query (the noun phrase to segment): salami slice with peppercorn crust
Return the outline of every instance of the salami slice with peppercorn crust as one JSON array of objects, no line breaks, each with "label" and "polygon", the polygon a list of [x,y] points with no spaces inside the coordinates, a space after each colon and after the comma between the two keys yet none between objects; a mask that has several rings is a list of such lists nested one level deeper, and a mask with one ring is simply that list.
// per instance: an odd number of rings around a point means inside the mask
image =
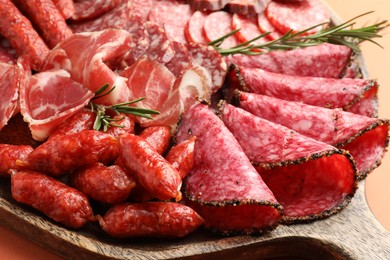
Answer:
[{"label": "salami slice with peppercorn crust", "polygon": [[348,204],[353,196],[357,187],[356,167],[351,155],[347,152],[302,135],[292,130],[256,116],[240,108],[235,107],[225,102],[221,102],[219,110],[224,123],[234,136],[268,187],[285,210],[282,220],[285,224],[306,222],[327,217],[338,212]]},{"label": "salami slice with peppercorn crust", "polygon": [[341,108],[344,110],[371,117],[377,116],[378,104],[377,96],[378,86],[376,80],[342,78],[342,79],[311,77],[305,77],[293,76],[269,72],[261,69],[238,67],[233,65],[232,70],[229,75],[230,85],[239,89],[251,92],[270,96],[286,100],[301,102],[311,105],[329,108]]},{"label": "salami slice with peppercorn crust", "polygon": [[191,107],[184,115],[178,127],[176,139],[179,144],[193,136],[197,137],[194,150],[194,166],[184,180],[183,187],[187,204],[193,208],[205,219],[205,227],[217,233],[226,234],[257,234],[275,228],[279,221],[283,210],[250,162],[233,136],[221,121],[207,105],[198,103]]},{"label": "salami slice with peppercorn crust", "polygon": [[241,66],[252,68],[259,68],[267,71],[284,74],[296,76],[321,77],[330,78],[338,78],[342,77],[351,61],[353,52],[351,48],[341,45],[324,43],[319,45],[303,48],[299,48],[286,51],[273,51],[259,55],[241,55],[241,54],[229,56],[229,61],[234,64]]},{"label": "salami slice with peppercorn crust", "polygon": [[240,107],[255,115],[276,123],[281,124],[313,139],[332,145],[341,149],[348,150],[355,160],[358,171],[358,179],[364,179],[368,173],[379,166],[381,158],[384,156],[388,142],[389,121],[375,118],[367,117],[343,111],[339,109],[329,109],[307,105],[302,103],[286,101],[262,95],[242,92],[236,92],[236,96]]}]

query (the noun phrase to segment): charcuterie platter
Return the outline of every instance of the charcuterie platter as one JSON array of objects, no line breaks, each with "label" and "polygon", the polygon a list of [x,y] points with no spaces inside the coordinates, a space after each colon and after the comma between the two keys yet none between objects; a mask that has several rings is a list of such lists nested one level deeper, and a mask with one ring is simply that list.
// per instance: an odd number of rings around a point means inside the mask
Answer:
[{"label": "charcuterie platter", "polygon": [[[240,193],[232,190],[229,195],[233,196],[232,202],[218,202],[208,195],[209,190],[220,186],[214,177],[207,177],[207,171],[214,171],[209,168],[207,156],[203,155],[202,173],[199,174],[204,182],[197,186],[198,179],[193,176],[200,164],[195,161],[184,184],[183,194],[179,191],[182,182],[178,178],[182,178],[182,168],[169,168],[169,171],[177,172],[180,176],[174,178],[164,173],[169,181],[163,182],[160,185],[174,186],[172,189],[155,187],[138,172],[152,171],[142,164],[144,152],[147,155],[161,148],[152,147],[152,141],[146,141],[148,134],[146,130],[154,127],[150,116],[144,114],[156,115],[156,121],[166,123],[166,117],[158,115],[158,111],[149,108],[140,110],[129,109],[145,116],[137,122],[140,134],[121,134],[121,137],[110,137],[107,135],[93,132],[94,139],[100,138],[98,143],[89,141],[88,146],[95,147],[99,151],[92,155],[78,152],[79,157],[70,162],[62,159],[68,156],[68,153],[61,154],[59,142],[74,142],[70,135],[46,130],[48,126],[43,127],[33,118],[34,109],[40,109],[32,103],[25,105],[26,98],[34,92],[20,91],[22,116],[19,114],[10,119],[0,133],[1,143],[24,144],[35,148],[34,153],[26,148],[27,159],[18,159],[10,171],[13,180],[4,177],[0,186],[0,224],[68,259],[214,259],[218,257],[237,258],[238,259],[320,258],[321,259],[383,259],[390,254],[390,235],[377,221],[368,207],[364,194],[364,179],[369,172],[380,165],[375,157],[373,162],[367,164],[354,152],[353,140],[362,140],[363,134],[366,140],[377,142],[380,149],[386,149],[388,120],[376,119],[375,102],[371,102],[373,93],[378,89],[375,81],[370,81],[361,55],[354,57],[354,66],[349,70],[343,72],[343,76],[356,77],[354,73],[361,73],[362,79],[351,79],[351,82],[362,84],[363,94],[359,98],[345,105],[333,105],[342,109],[333,109],[329,102],[326,104],[310,104],[311,101],[301,101],[306,104],[295,104],[295,102],[278,103],[286,110],[310,111],[314,105],[328,107],[315,109],[317,115],[332,114],[334,118],[349,118],[354,113],[362,115],[347,120],[368,122],[364,130],[358,130],[357,137],[341,137],[332,143],[321,135],[310,137],[322,141],[318,142],[295,133],[293,130],[265,123],[257,117],[266,117],[266,113],[259,115],[246,113],[225,102],[214,104],[218,117],[206,105],[209,91],[215,94],[222,85],[219,73],[225,69],[215,49],[222,53],[230,47],[221,47],[221,43],[215,42],[214,50],[208,51],[198,45],[188,56],[179,43],[170,45],[168,49],[163,45],[158,48],[163,54],[149,46],[146,53],[166,66],[157,65],[149,76],[157,81],[176,85],[175,77],[180,78],[179,85],[183,89],[191,78],[190,82],[201,87],[195,87],[202,102],[194,106],[186,106],[192,102],[186,93],[180,104],[180,108],[185,107],[186,115],[183,115],[175,133],[175,143],[196,141],[195,146],[200,152],[202,149],[214,155],[215,162],[211,162],[212,167],[222,167],[217,165],[220,158],[217,155],[219,149],[227,151],[230,149],[236,155],[230,157],[234,159],[228,162],[231,173],[235,167],[253,168],[253,173],[257,176],[256,169],[278,199],[277,202],[268,188],[261,188],[262,201],[255,202],[259,192],[250,192],[242,198]],[[88,171],[96,174],[96,169],[103,169],[102,172],[108,172],[104,165],[113,160],[116,146],[113,144],[115,138],[118,138],[122,156],[115,161],[115,167],[121,167],[132,173],[135,180],[128,181],[129,190],[140,185],[149,192],[142,195],[153,196],[162,202],[153,203],[159,210],[171,209],[173,214],[188,214],[189,223],[184,221],[184,215],[177,216],[180,224],[184,230],[177,229],[168,221],[167,228],[163,222],[159,228],[166,231],[153,231],[156,235],[147,235],[146,239],[144,230],[134,227],[141,235],[138,237],[131,233],[114,227],[123,220],[114,217],[124,209],[106,211],[112,201],[121,199],[103,195],[102,203],[95,201],[100,199],[96,194],[89,195],[80,182],[86,180]],[[117,77],[115,80],[117,89],[113,88],[109,92],[121,91],[121,95],[101,95],[111,84],[106,84],[104,89],[96,89],[105,82],[93,82],[91,79],[79,78],[73,81],[78,75],[70,70],[72,81],[69,79],[69,73],[55,71],[56,66],[62,66],[67,63],[59,60],[63,58],[63,52],[51,51],[43,66],[38,59],[30,61],[33,70],[41,70],[42,67],[51,72],[40,72],[28,79],[32,90],[34,86],[33,79],[39,82],[41,77],[66,78],[69,84],[73,84],[82,98],[71,105],[78,111],[87,104],[92,110],[97,109],[97,118],[102,120],[95,120],[94,129],[97,125],[112,135],[116,135],[115,121],[104,121],[109,115],[103,113],[111,109],[113,112],[123,111],[124,105],[107,105],[110,102],[121,102],[124,94],[126,98],[135,93],[126,93],[126,83],[129,87],[137,85],[137,89],[142,89],[142,85],[138,85],[142,78],[136,78],[138,68],[147,68],[154,63],[142,58],[136,62],[137,66],[119,69],[117,61],[110,60],[110,66],[117,67],[120,78],[116,74],[109,74],[109,77]],[[52,206],[39,206],[47,203],[36,204],[35,201],[45,197],[36,194],[41,190],[39,182],[51,186],[49,190],[55,191],[62,189],[78,197],[78,193],[69,190],[57,183],[58,182],[30,171],[50,172],[60,183],[69,183],[93,198],[91,204],[97,219],[91,213],[84,211],[79,219],[61,219],[62,215],[51,210]],[[276,72],[263,71],[261,68],[248,68],[239,62],[245,62],[246,58],[240,58],[242,54],[248,54],[259,47],[268,45],[263,42],[250,46],[248,42],[238,48],[241,52],[230,60],[235,65],[231,66],[227,74],[229,84],[237,84],[237,89],[225,93],[225,99],[250,112],[246,104],[253,95],[246,92],[256,93],[254,89],[257,86],[249,80],[255,75],[262,75],[264,81],[277,77],[292,79],[283,74],[271,74]],[[285,150],[286,153],[292,149],[291,154],[302,153],[302,157],[291,158],[286,155],[285,161],[264,162],[264,153],[260,149],[260,156],[248,149],[253,144],[245,140],[246,129],[261,131],[262,128],[268,128],[268,132],[278,132],[287,140],[282,149],[305,143],[304,146]],[[289,204],[288,198],[283,197],[277,189],[278,181],[275,184],[266,172],[279,167],[289,167],[290,171],[297,169],[303,173],[299,177],[308,182],[299,189],[310,189],[314,195],[303,196],[303,202]],[[220,216],[208,213],[210,208],[228,208],[226,212],[236,214],[234,210],[229,211],[229,207],[239,206],[243,212],[257,205],[259,214],[266,214],[267,217],[258,217],[252,224],[243,223],[247,217],[237,219],[242,215],[226,215],[223,211],[215,210]],[[321,175],[314,174],[314,178],[306,178],[305,174],[312,171],[299,168],[306,163],[319,171],[331,161],[338,167],[337,170],[328,169],[329,179],[335,178],[335,182],[321,178]],[[88,168],[78,181],[74,172],[68,180],[64,172],[74,171],[67,166],[78,167],[77,161],[91,161],[95,168]],[[246,173],[234,181],[238,188],[242,181],[248,188],[250,185],[262,185],[262,179],[251,175],[252,170],[246,170]],[[121,43],[129,41],[125,34],[119,36],[118,31],[108,30],[93,36],[97,42],[104,41],[104,37],[123,37]],[[61,154],[59,157],[49,157],[48,167],[41,163],[41,157],[45,157],[45,150],[39,146],[50,135],[46,145],[51,140],[55,145],[45,146],[45,149],[51,149],[51,154]],[[132,63],[137,52],[144,52],[141,40],[133,47],[135,51],[120,57],[124,58],[123,62]],[[312,204],[308,200],[320,198],[322,190],[327,192],[327,186],[338,186],[331,192],[332,202],[327,207],[329,198],[321,198]],[[203,129],[208,129],[215,142],[219,142],[218,148],[207,146],[203,139],[207,134],[203,134]],[[170,161],[169,152],[164,159],[157,154],[153,160],[164,165],[175,165],[175,158]],[[200,66],[185,68],[188,61],[206,55]],[[239,2],[233,1],[225,10],[234,13],[243,10]],[[257,122],[244,129],[235,129],[234,120],[243,120],[242,122]],[[161,36],[161,30],[151,23],[146,26],[148,34]],[[182,195],[187,198],[183,200],[202,216],[189,212],[182,203],[175,203],[180,200]],[[267,94],[275,98],[269,100],[264,96],[264,102],[269,102],[268,108],[277,101],[278,90],[273,95],[269,89]],[[87,130],[77,135],[78,143],[92,134],[92,130]],[[18,61],[20,71],[29,71],[25,57]],[[179,42],[181,38],[167,27],[167,35]],[[209,22],[224,18],[227,15],[224,12],[209,18]],[[209,78],[202,66],[213,69],[216,74]],[[298,132],[305,127],[301,126],[295,129],[293,121],[292,125],[287,125],[288,117],[283,119],[288,127]],[[73,47],[64,43],[55,49],[71,50]],[[67,56],[66,59],[82,61],[88,57]],[[330,16],[332,23],[336,25],[342,22],[333,14]],[[80,81],[95,92],[95,98],[91,91],[87,91],[79,86]],[[317,183],[322,180],[322,189],[316,189],[321,192],[317,193],[312,183]],[[335,131],[347,132],[341,124],[334,126]],[[340,83],[344,90],[349,88],[348,79]],[[238,38],[247,40],[246,32],[241,30]],[[92,35],[82,34],[77,41],[81,42]],[[316,124],[323,124],[322,130],[327,133],[327,120]],[[207,38],[217,37],[211,29],[207,31],[210,35],[205,36]],[[152,104],[142,99],[130,103],[140,102],[147,106]],[[151,12],[150,17],[157,19],[159,12]],[[280,141],[271,139],[277,134],[267,138],[276,145]],[[72,29],[84,28],[71,22]],[[180,63],[164,61],[164,59],[177,59]],[[169,139],[169,130],[160,129]],[[363,153],[362,158],[368,158],[372,152]],[[23,195],[21,191],[25,188],[31,195]],[[30,178],[36,187],[24,181]],[[191,229],[203,224],[205,225],[192,232]],[[169,58],[169,50],[177,55]],[[17,74],[23,85],[25,78]],[[233,138],[226,144],[226,135]],[[231,179],[221,178],[228,185]],[[123,47],[113,44],[116,51]],[[356,162],[349,153],[341,149],[350,150]],[[164,113],[164,105],[157,108]],[[58,37],[70,38],[74,36],[64,35]],[[178,213],[175,208],[188,212]],[[52,198],[57,204],[63,201]],[[238,141],[237,145],[231,143],[233,139]],[[239,157],[240,165],[234,164]],[[103,150],[101,144],[110,148]],[[243,22],[244,19],[234,21],[237,23]],[[324,80],[324,87],[330,80]],[[101,104],[90,100],[100,100]],[[275,222],[283,222],[276,227]],[[278,105],[272,110],[278,111]],[[260,101],[260,96],[253,97]],[[202,189],[202,184],[209,188]],[[123,76],[127,81],[121,82]],[[211,28],[207,23],[203,26]],[[294,118],[301,116],[299,112]],[[277,62],[277,56],[272,57]],[[196,82],[191,79],[201,79]],[[304,134],[310,136],[310,131]],[[201,35],[191,34],[192,37]],[[305,126],[308,121],[304,118]],[[192,234],[181,235],[187,232]],[[61,138],[55,137],[57,133]],[[164,209],[159,208],[160,203]],[[222,39],[223,45],[226,39]],[[203,201],[200,198],[208,198]],[[219,135],[213,133],[224,133]],[[34,209],[29,204],[38,209]]]}]

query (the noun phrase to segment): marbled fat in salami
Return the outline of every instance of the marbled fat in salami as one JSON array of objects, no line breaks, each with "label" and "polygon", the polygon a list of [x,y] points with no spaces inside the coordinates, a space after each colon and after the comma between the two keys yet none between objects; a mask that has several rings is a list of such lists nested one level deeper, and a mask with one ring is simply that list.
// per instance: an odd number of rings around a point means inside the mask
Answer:
[{"label": "marbled fat in salami", "polygon": [[341,149],[348,150],[355,160],[358,171],[358,178],[362,179],[380,164],[380,160],[384,155],[388,142],[389,121],[380,119],[362,116],[337,109],[329,109],[308,105],[298,102],[290,102],[262,95],[240,92],[238,98],[240,107],[255,115],[276,123],[283,125],[300,133],[319,141],[327,143]]},{"label": "marbled fat in salami", "polygon": [[232,86],[239,84],[238,88],[255,93],[266,95],[286,100],[302,102],[311,105],[329,108],[341,108],[344,110],[349,111],[353,108],[362,115],[372,117],[377,115],[378,105],[376,93],[379,89],[375,80],[342,78],[341,79],[314,77],[305,77],[293,76],[269,72],[261,69],[256,69],[233,66],[233,71],[229,74]]},{"label": "marbled fat in salami", "polygon": [[179,126],[176,137],[179,144],[192,136],[197,136],[194,153],[194,166],[184,181],[183,187],[188,205],[195,209],[205,220],[205,227],[219,233],[229,234],[234,233],[248,234],[259,233],[274,228],[278,223],[282,213],[282,209],[270,191],[254,168],[233,136],[209,107],[202,104],[196,104],[186,112]]},{"label": "marbled fat in salami", "polygon": [[187,43],[187,41],[184,33],[187,22],[189,21],[191,17],[193,12],[188,4],[184,4],[176,1],[170,0],[172,1],[158,1],[154,3],[153,7],[150,12],[148,19],[153,22],[157,23],[165,29],[167,35],[170,40],[175,41],[182,43]]},{"label": "marbled fat in salami", "polygon": [[357,188],[356,175],[356,168],[351,155],[344,151],[302,135],[290,129],[258,117],[242,109],[223,102],[220,108],[221,117],[226,126],[234,136],[267,185],[285,210],[282,218],[285,223],[305,222],[326,217],[336,213],[349,203]]},{"label": "marbled fat in salami", "polygon": [[244,55],[234,55],[229,57],[230,62],[240,66],[263,69],[272,72],[296,76],[320,77],[331,78],[340,78],[344,73],[351,59],[353,52],[349,47],[325,43],[320,45],[286,51],[273,51],[256,56]]},{"label": "marbled fat in salami", "polygon": [[[276,27],[281,33],[286,33],[292,29],[293,34],[295,32],[301,31],[313,26],[324,23],[330,23],[330,13],[327,7],[317,0],[304,0],[302,1],[287,2],[277,1],[270,1],[265,11],[265,14],[272,25]],[[317,32],[323,27],[319,26],[307,32],[307,34],[312,34]]]},{"label": "marbled fat in salami", "polygon": [[191,54],[186,44],[174,41],[171,44],[175,54],[169,62],[164,65],[172,72],[175,77],[179,77],[185,69],[191,65],[193,61]]},{"label": "marbled fat in salami", "polygon": [[125,203],[119,204],[111,208],[103,217],[99,217],[99,223],[105,232],[107,232],[110,236],[118,238],[137,238],[144,237],[161,238],[184,237],[196,230],[204,221],[201,216],[188,206],[177,203],[169,202],[146,202],[144,203]]}]

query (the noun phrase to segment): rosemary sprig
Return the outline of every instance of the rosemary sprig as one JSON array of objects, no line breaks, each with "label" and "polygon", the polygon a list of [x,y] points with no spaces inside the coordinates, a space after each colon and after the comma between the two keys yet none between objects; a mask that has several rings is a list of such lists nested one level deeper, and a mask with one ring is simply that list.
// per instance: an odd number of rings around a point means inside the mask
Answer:
[{"label": "rosemary sprig", "polygon": [[[219,47],[224,40],[238,32],[240,29],[235,30],[208,44],[213,46],[223,55],[239,54],[254,55],[258,55],[262,53],[254,50],[259,49],[264,51],[281,50],[287,50],[299,47],[307,47],[321,44],[326,42],[336,44],[348,46],[357,52],[361,52],[359,44],[364,41],[369,41],[381,47],[383,47],[373,39],[383,37],[378,33],[390,25],[385,20],[372,25],[353,29],[355,24],[355,20],[373,12],[367,12],[353,18],[348,21],[335,26],[329,26],[329,23],[323,23],[315,25],[301,31],[295,32],[291,30],[278,39],[260,44],[253,44],[253,42],[271,33],[269,32],[262,34],[248,41],[228,49],[223,49]],[[307,34],[307,32],[320,26],[325,28],[313,34]]]},{"label": "rosemary sprig", "polygon": [[105,133],[109,127],[124,127],[115,123],[121,121],[124,117],[117,118],[113,118],[111,115],[129,114],[150,119],[153,119],[151,115],[159,114],[160,112],[156,110],[151,109],[129,106],[133,104],[141,101],[145,99],[144,97],[140,98],[130,101],[116,104],[108,106],[94,103],[93,100],[95,100],[111,93],[115,88],[115,86],[108,90],[110,84],[105,84],[95,92],[95,96],[91,100],[88,105],[91,110],[96,113],[96,116],[93,127],[94,130],[103,130]]}]

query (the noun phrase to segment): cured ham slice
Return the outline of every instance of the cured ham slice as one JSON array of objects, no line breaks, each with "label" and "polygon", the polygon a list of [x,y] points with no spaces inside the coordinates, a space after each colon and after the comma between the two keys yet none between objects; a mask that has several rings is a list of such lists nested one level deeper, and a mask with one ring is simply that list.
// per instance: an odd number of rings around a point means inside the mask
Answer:
[{"label": "cured ham slice", "polygon": [[[303,0],[301,1],[295,1],[291,2],[287,1],[270,1],[266,8],[265,13],[270,22],[280,31],[283,33],[287,33],[288,31],[292,30],[293,33],[300,31],[305,30],[309,27],[324,23],[330,23],[330,13],[327,7],[317,0]],[[308,34],[312,34],[318,32],[323,26],[319,26],[307,32]]]},{"label": "cured ham slice", "polygon": [[231,85],[237,85],[240,89],[251,92],[291,101],[296,101],[311,105],[329,108],[338,108],[371,117],[376,116],[378,107],[377,95],[378,87],[375,80],[343,78],[339,79],[328,78],[292,76],[269,72],[260,69],[256,69],[240,67],[235,67],[230,74]]},{"label": "cured ham slice", "polygon": [[272,72],[290,75],[299,76],[334,78],[338,78],[342,77],[352,57],[352,50],[345,46],[325,43],[320,45],[286,51],[273,51],[256,56],[242,55],[236,55],[230,56],[230,62],[240,66],[263,69]]},{"label": "cured ham slice", "polygon": [[12,116],[17,112],[18,108],[18,100],[19,96],[18,89],[18,85],[20,82],[21,73],[15,65],[7,64],[9,63],[0,62],[0,93],[2,93],[1,97],[0,106],[0,131],[4,127]]},{"label": "cured ham slice", "polygon": [[49,70],[54,68],[67,70],[70,74],[72,79],[80,83],[93,92],[95,92],[104,85],[108,84],[116,87],[111,93],[95,100],[96,103],[108,105],[129,101],[130,93],[126,83],[126,79],[118,75],[107,66],[104,62],[108,60],[113,59],[122,55],[128,51],[131,41],[131,37],[129,33],[123,30],[117,29],[108,29],[102,31],[76,34],[56,46],[49,54],[44,65],[44,70]]},{"label": "cured ham slice", "polygon": [[347,152],[302,135],[281,125],[275,124],[224,102],[220,108],[221,117],[226,126],[234,136],[263,179],[285,211],[282,218],[285,223],[292,223],[305,222],[326,217],[336,213],[349,203],[357,188],[356,175],[356,169],[353,159]]},{"label": "cured ham slice", "polygon": [[183,182],[184,193],[188,204],[205,219],[205,227],[219,233],[229,234],[233,233],[250,234],[260,233],[275,227],[279,221],[282,213],[282,209],[271,192],[253,167],[234,137],[209,107],[198,103],[190,108],[185,114],[179,126],[176,138],[179,143],[189,139],[192,135],[197,137],[194,152],[194,166]]},{"label": "cured ham slice", "polygon": [[286,101],[262,95],[242,92],[239,92],[238,99],[240,107],[255,115],[276,123],[281,124],[302,134],[310,137],[316,140],[330,144],[341,149],[348,150],[355,160],[359,175],[359,179],[363,179],[366,175],[374,169],[379,166],[381,159],[384,155],[388,142],[389,121],[380,119],[362,116],[342,111],[339,109],[328,109],[307,105],[302,103]]},{"label": "cured ham slice", "polygon": [[184,4],[177,1],[156,1],[153,6],[149,14],[149,20],[157,23],[165,29],[167,35],[170,40],[175,41],[182,43],[187,43],[186,38],[184,33],[187,22],[189,21],[191,17],[193,12],[188,4]]},{"label": "cured ham slice", "polygon": [[30,77],[29,81],[25,80],[20,89],[20,109],[25,121],[28,123],[33,138],[38,141],[44,141],[55,129],[62,122],[76,113],[85,106],[95,94],[79,83],[71,79],[69,73],[64,70],[52,70],[35,74]]},{"label": "cured ham slice", "polygon": [[148,58],[144,58],[139,60],[131,66],[121,72],[121,76],[127,78],[127,84],[130,91],[130,99],[145,97],[145,100],[136,103],[135,106],[140,107],[149,108],[158,110],[161,114],[154,116],[153,120],[137,117],[138,122],[144,127],[161,124],[168,125],[175,125],[179,117],[179,92],[173,89],[175,78],[173,75],[165,66],[158,62]]}]

